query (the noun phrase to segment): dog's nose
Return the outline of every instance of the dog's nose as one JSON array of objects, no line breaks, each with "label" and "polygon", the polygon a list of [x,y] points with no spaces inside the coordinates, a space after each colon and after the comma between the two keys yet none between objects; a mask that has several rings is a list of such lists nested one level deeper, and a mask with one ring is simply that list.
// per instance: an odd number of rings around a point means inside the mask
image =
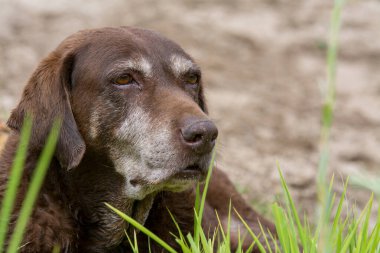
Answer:
[{"label": "dog's nose", "polygon": [[218,135],[218,129],[212,121],[208,120],[193,120],[188,122],[185,126],[181,128],[181,132],[185,145],[189,147],[197,153],[200,154],[204,154],[210,152],[215,145],[215,141]]}]

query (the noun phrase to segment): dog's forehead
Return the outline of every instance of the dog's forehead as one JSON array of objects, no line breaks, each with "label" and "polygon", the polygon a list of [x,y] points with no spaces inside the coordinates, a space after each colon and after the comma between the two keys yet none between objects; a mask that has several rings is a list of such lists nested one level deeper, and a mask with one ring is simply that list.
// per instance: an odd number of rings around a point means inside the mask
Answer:
[{"label": "dog's forehead", "polygon": [[145,73],[149,74],[155,66],[153,65],[167,66],[174,74],[178,75],[191,69],[199,69],[193,60],[179,45],[156,32],[143,29],[122,27],[114,29],[103,29],[93,35],[92,38],[89,38],[92,55],[98,60],[107,65],[113,64],[120,67],[134,68],[140,70]]}]

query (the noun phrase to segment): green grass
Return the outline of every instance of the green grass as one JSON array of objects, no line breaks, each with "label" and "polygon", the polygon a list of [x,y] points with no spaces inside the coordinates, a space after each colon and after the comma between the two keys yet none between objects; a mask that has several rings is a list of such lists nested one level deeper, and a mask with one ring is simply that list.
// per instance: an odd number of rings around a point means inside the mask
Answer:
[{"label": "green grass", "polygon": [[22,240],[28,221],[33,209],[34,204],[37,198],[48,168],[54,153],[59,134],[59,131],[61,123],[60,121],[55,121],[52,128],[51,132],[50,132],[43,150],[32,176],[32,178],[27,190],[26,195],[21,208],[9,245],[6,252],[10,253],[17,252]]},{"label": "green grass", "polygon": [[[327,189],[327,194],[331,196],[323,207],[328,217],[328,222],[323,221],[324,230],[319,225],[314,228],[312,228],[307,217],[300,218],[290,192],[279,167],[279,170],[282,187],[284,191],[285,206],[281,206],[275,202],[272,206],[272,210],[278,237],[275,241],[271,236],[267,236],[263,228],[260,235],[256,235],[245,222],[243,217],[236,213],[245,226],[256,245],[262,253],[282,252],[286,253],[309,252],[311,253],[316,252],[324,253],[329,252],[376,253],[380,253],[380,210],[378,210],[378,217],[374,227],[371,230],[369,224],[373,201],[373,197],[370,198],[365,208],[361,213],[357,213],[354,209],[343,214],[346,195],[347,183],[345,184],[344,191],[338,199],[332,189],[333,178]],[[220,228],[210,237],[207,237],[200,224],[200,210],[194,209],[196,219],[195,228],[196,233],[183,235],[178,225],[173,217],[173,221],[177,227],[179,236],[172,234],[182,252],[201,252],[210,253],[214,252],[227,253],[231,252],[230,247],[230,224],[225,232],[220,224]],[[111,209],[136,228],[147,235],[169,252],[178,252],[132,218],[124,214],[110,205],[105,204]],[[138,252],[137,242],[130,240],[132,247]],[[197,198],[201,200],[200,206],[204,205],[204,197],[199,194]],[[274,249],[265,249],[265,246],[269,246],[270,242],[275,244]],[[222,235],[222,239],[219,243],[216,239],[218,233]],[[259,236],[265,236],[265,244],[261,243]],[[320,243],[322,239],[326,240],[322,249]],[[239,247],[236,252],[245,252]],[[333,212],[333,205],[336,205],[335,211]]]},{"label": "green grass", "polygon": [[[18,252],[27,224],[33,209],[34,204],[36,200],[44,179],[51,160],[53,156],[59,133],[61,122],[57,120],[54,123],[52,129],[47,138],[46,144],[34,170],[31,181],[28,187],[26,195],[21,207],[17,220],[16,225],[10,238],[9,244],[6,250],[7,253],[13,253]],[[22,177],[25,160],[32,128],[32,120],[30,116],[26,116],[21,132],[20,141],[11,170],[5,193],[3,198],[1,207],[0,232],[0,246],[1,252],[5,252],[5,239],[8,233],[8,225],[11,218],[11,213],[14,207],[18,186]]]},{"label": "green grass", "polygon": [[322,97],[324,101],[322,107],[321,116],[322,124],[320,136],[320,156],[318,168],[318,174],[317,183],[319,200],[320,200],[323,207],[326,198],[326,183],[329,158],[329,144],[332,124],[333,122],[336,93],[336,73],[337,63],[338,41],[338,34],[341,23],[341,13],[345,0],[335,0],[330,22],[330,32],[327,51],[327,78],[325,92]]},{"label": "green grass", "polygon": [[365,176],[360,176],[356,175],[351,177],[351,184],[354,185],[364,188],[366,188],[373,192],[377,195],[380,196],[380,178],[376,177],[370,177],[369,175]]},{"label": "green grass", "polygon": [[10,173],[8,183],[2,203],[0,214],[0,249],[3,249],[6,236],[6,232],[8,231],[8,225],[15,200],[18,186],[20,182],[22,174],[22,170],[24,166],[29,141],[31,133],[32,126],[32,122],[30,117],[26,117],[22,128],[19,146],[18,147],[13,163]]}]

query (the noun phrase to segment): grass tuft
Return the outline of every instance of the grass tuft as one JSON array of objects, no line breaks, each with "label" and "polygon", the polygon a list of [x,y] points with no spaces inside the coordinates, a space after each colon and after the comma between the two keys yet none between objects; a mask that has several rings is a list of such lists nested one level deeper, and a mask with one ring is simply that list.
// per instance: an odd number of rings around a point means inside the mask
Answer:
[{"label": "grass tuft", "polygon": [[28,115],[25,117],[21,132],[20,140],[12,166],[10,173],[6,191],[3,199],[0,214],[0,249],[4,248],[5,239],[7,234],[9,222],[14,205],[16,199],[17,191],[22,175],[25,161],[27,153],[32,127],[32,120],[30,115]]},{"label": "grass tuft", "polygon": [[28,221],[33,209],[34,204],[37,198],[48,168],[54,153],[60,130],[61,124],[61,120],[56,120],[53,124],[53,126],[50,132],[45,145],[42,152],[32,176],[31,182],[30,183],[18,217],[17,222],[12,235],[9,246],[8,245],[7,253],[16,253],[22,240]]}]

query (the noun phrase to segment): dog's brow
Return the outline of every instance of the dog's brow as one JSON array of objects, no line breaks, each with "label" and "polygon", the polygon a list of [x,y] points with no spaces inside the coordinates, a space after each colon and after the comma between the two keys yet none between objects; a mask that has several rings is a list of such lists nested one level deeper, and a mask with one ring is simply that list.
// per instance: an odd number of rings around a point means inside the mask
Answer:
[{"label": "dog's brow", "polygon": [[152,75],[152,64],[146,59],[142,57],[143,58],[135,58],[122,61],[118,61],[114,66],[112,70],[107,74],[109,75],[113,75],[116,71],[116,73],[124,71],[125,69],[129,69],[134,70],[139,72],[145,77],[151,77]]},{"label": "dog's brow", "polygon": [[180,55],[175,54],[170,57],[170,66],[175,75],[179,76],[189,71],[194,69],[197,70],[199,69],[194,62]]}]

